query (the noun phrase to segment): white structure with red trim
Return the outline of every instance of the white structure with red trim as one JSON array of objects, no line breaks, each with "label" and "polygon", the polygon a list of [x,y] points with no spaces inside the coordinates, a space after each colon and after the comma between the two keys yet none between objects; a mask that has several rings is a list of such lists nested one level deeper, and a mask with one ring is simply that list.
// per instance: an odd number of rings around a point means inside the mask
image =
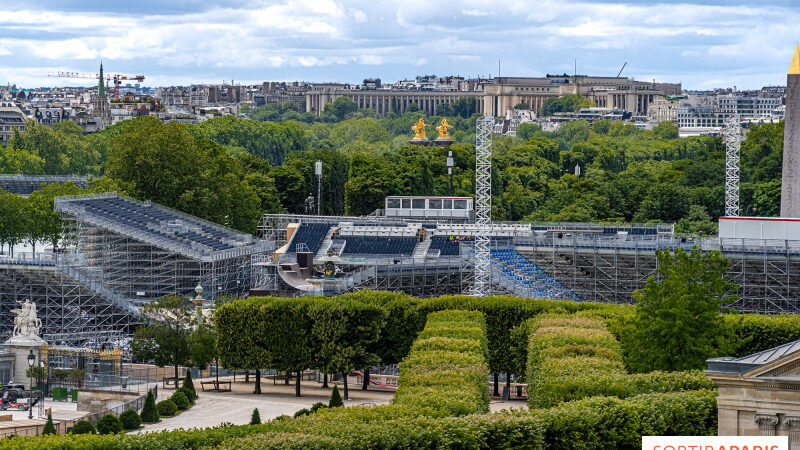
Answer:
[{"label": "white structure with red trim", "polygon": [[800,241],[800,218],[766,217],[719,217],[719,235],[720,239],[741,239],[764,240],[785,240]]}]

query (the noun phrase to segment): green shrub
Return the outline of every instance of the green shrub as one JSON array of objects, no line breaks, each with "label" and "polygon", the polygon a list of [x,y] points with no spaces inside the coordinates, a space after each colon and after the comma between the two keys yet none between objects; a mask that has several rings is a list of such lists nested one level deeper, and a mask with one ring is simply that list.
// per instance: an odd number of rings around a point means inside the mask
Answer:
[{"label": "green shrub", "polygon": [[188,401],[190,406],[195,404],[196,398],[196,397],[194,393],[190,390],[183,387],[182,387],[175,391],[183,393],[186,397]]},{"label": "green shrub", "polygon": [[411,353],[401,362],[398,383],[399,387],[392,400],[392,404],[407,406],[423,410],[436,410],[453,415],[471,414],[488,411],[489,398],[485,383],[488,379],[488,370],[486,366],[487,347],[485,333],[485,325],[482,313],[469,311],[442,311],[429,314],[426,325],[412,346]]},{"label": "green shrub", "polygon": [[251,415],[251,419],[249,423],[251,425],[256,425],[261,424],[261,421],[259,412],[260,411],[256,408],[255,407]]},{"label": "green shrub", "polygon": [[142,410],[141,417],[143,423],[155,423],[160,420],[158,412],[155,403],[154,397],[152,391],[149,391],[146,397],[144,405]]},{"label": "green shrub", "polygon": [[800,323],[797,319],[796,315],[790,314],[773,315],[749,314],[733,314],[724,316],[724,321],[733,336],[733,357],[741,357],[778,346],[791,341],[800,340]]},{"label": "green shrub", "polygon": [[127,410],[120,415],[119,418],[122,425],[125,430],[134,430],[139,428],[141,424],[141,419],[138,413],[134,410]]},{"label": "green shrub", "polygon": [[193,405],[195,399],[197,398],[197,394],[194,386],[193,381],[191,374],[191,370],[187,368],[185,377],[181,389],[191,392],[191,396],[187,395],[187,397]]},{"label": "green shrub", "polygon": [[328,406],[331,408],[342,407],[344,406],[341,396],[338,389],[338,386],[334,386],[329,402]]},{"label": "green shrub", "polygon": [[86,420],[80,420],[74,424],[70,432],[70,433],[75,435],[82,434],[89,434],[94,435],[97,431],[94,425],[90,422]]},{"label": "green shrub", "polygon": [[318,403],[314,403],[310,409],[310,411],[312,414],[316,412],[317,410],[327,408],[328,406],[321,402],[316,402]]},{"label": "green shrub", "polygon": [[296,417],[306,416],[310,414],[310,410],[306,408],[302,408],[304,409],[299,410],[294,413],[293,417],[298,418]]},{"label": "green shrub", "polygon": [[186,396],[184,392],[177,390],[171,395],[170,399],[176,406],[180,411],[187,409],[189,406],[189,401]]},{"label": "green shrub", "polygon": [[178,410],[177,405],[173,401],[168,399],[157,403],[158,414],[163,417],[170,417],[175,415]]},{"label": "green shrub", "polygon": [[100,434],[116,434],[122,432],[123,428],[119,418],[111,414],[109,414],[104,416],[98,421],[97,425],[97,429]]},{"label": "green shrub", "polygon": [[42,435],[56,435],[58,434],[53,422],[52,416],[49,412],[48,414],[46,423],[43,429]]}]

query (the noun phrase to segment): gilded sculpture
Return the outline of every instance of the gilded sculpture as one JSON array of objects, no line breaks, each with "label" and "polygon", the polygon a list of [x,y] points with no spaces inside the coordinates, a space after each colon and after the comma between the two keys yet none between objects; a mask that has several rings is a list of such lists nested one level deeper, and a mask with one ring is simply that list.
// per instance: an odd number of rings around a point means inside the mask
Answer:
[{"label": "gilded sculpture", "polygon": [[423,117],[421,118],[411,127],[415,134],[414,139],[426,139],[425,129],[428,125],[424,123]]},{"label": "gilded sculpture", "polygon": [[438,139],[450,139],[449,131],[448,130],[449,128],[453,128],[453,126],[448,124],[446,118],[443,118],[439,127],[438,125],[436,128],[439,134]]}]

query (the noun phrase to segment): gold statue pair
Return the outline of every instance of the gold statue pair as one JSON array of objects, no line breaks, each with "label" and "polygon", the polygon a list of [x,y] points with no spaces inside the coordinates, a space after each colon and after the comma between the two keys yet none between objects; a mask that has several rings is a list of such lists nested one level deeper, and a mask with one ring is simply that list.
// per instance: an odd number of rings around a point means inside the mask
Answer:
[{"label": "gold statue pair", "polygon": [[[419,120],[411,127],[415,134],[414,139],[426,139],[425,128],[430,125],[425,124],[423,118],[419,118]],[[440,125],[435,128],[439,134],[438,139],[450,139],[450,137],[448,129],[454,127],[448,124],[446,118],[443,118]]]}]

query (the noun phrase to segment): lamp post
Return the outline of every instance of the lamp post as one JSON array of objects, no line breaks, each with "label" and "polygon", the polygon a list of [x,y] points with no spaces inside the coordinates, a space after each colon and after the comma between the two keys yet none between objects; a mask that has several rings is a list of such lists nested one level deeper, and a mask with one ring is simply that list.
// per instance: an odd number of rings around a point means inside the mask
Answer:
[{"label": "lamp post", "polygon": [[32,387],[33,389],[32,380],[32,370],[30,370],[34,366],[36,357],[35,356],[32,348],[27,358],[29,368],[29,376],[30,380],[29,389],[29,402],[28,406],[29,414],[29,419],[33,419],[32,412]]},{"label": "lamp post", "polygon": [[453,183],[453,173],[454,161],[452,153],[452,151],[448,151],[448,155],[447,162],[448,172],[450,180],[450,194],[451,198],[454,194]]},{"label": "lamp post", "polygon": [[197,320],[197,326],[201,325],[202,317],[202,308],[205,300],[202,296],[203,288],[199,283],[195,289],[197,296],[191,299],[192,303],[196,306]]},{"label": "lamp post", "polygon": [[315,164],[315,173],[317,180],[318,184],[317,189],[317,215],[321,215],[321,189],[322,165],[322,161],[318,160]]},{"label": "lamp post", "polygon": [[40,366],[39,377],[39,384],[41,396],[40,403],[41,401],[40,410],[40,414],[44,409],[44,403],[47,391],[45,379],[45,364],[40,355],[39,368]]}]

